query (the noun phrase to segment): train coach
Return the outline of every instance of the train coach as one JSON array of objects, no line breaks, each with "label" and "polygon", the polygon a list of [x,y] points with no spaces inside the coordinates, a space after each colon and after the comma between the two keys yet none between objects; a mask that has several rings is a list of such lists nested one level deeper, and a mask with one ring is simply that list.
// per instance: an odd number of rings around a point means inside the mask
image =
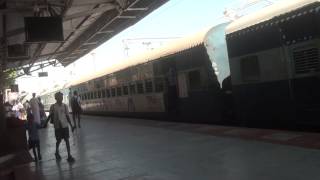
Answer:
[{"label": "train coach", "polygon": [[226,38],[228,49],[232,82],[232,88],[235,101],[235,107],[237,116],[237,120],[253,122],[271,122],[280,123],[280,122],[293,124],[300,123],[319,123],[320,101],[320,58],[319,53],[320,43],[319,39],[320,35],[320,1],[316,0],[293,0],[279,3],[252,14],[239,19],[229,25],[226,30]]},{"label": "train coach", "polygon": [[78,91],[82,100],[82,106],[85,113],[108,114],[126,116],[171,118],[195,122],[214,122],[221,121],[228,111],[236,115],[234,119],[239,122],[260,123],[319,124],[320,102],[320,7],[320,0],[292,0],[278,3],[250,15],[245,16],[231,23],[222,24],[185,38],[180,39],[166,46],[126,60],[121,63],[100,72],[74,82],[63,90],[67,95],[72,91]]},{"label": "train coach", "polygon": [[[226,51],[225,28],[228,24],[221,24],[188,37],[179,39],[165,46],[125,60],[113,66],[80,79],[73,82],[62,90],[70,96],[70,92],[77,91],[80,96],[84,113],[136,117],[166,118],[184,121],[201,122],[212,122],[221,121],[222,102],[221,97],[222,92],[221,89],[222,83],[230,74],[227,50]],[[51,101],[43,100],[48,103],[52,103],[53,97],[53,92],[50,94],[43,94],[43,99],[51,99]]]}]

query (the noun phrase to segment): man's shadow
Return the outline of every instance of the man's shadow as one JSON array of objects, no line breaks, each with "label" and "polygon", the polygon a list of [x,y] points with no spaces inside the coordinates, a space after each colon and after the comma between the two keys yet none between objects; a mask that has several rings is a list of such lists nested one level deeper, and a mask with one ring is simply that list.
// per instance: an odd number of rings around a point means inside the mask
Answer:
[{"label": "man's shadow", "polygon": [[56,160],[57,163],[58,173],[59,180],[70,179],[75,179],[74,173],[73,170],[73,166],[75,162],[76,161],[71,162],[67,162],[67,165],[68,169],[63,170],[62,167],[63,164],[62,164],[61,160]]}]

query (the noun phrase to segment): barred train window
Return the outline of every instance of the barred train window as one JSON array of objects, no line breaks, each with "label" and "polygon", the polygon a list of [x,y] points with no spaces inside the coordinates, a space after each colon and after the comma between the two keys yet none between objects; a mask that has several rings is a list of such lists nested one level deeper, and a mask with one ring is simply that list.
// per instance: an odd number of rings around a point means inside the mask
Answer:
[{"label": "barred train window", "polygon": [[98,91],[98,98],[101,98],[101,91]]},{"label": "barred train window", "polygon": [[140,81],[138,84],[137,82],[137,90],[138,94],[140,94],[144,93],[143,85]]},{"label": "barred train window", "polygon": [[123,93],[124,95],[128,95],[128,86],[123,86]]},{"label": "barred train window", "polygon": [[121,87],[117,87],[117,96],[122,96],[122,92]]},{"label": "barred train window", "polygon": [[106,96],[106,90],[102,90],[102,98],[105,98]]},{"label": "barred train window", "polygon": [[111,91],[111,96],[114,97],[115,97],[116,93],[115,88],[112,88]]},{"label": "barred train window", "polygon": [[162,79],[157,79],[155,82],[155,90],[156,92],[160,92],[164,91],[164,83]]},{"label": "barred train window", "polygon": [[136,94],[135,84],[131,84],[130,87],[130,94]]},{"label": "barred train window", "polygon": [[242,58],[240,61],[241,70],[242,78],[243,81],[256,81],[260,79],[260,70],[259,65],[258,56],[247,56],[249,57]]},{"label": "barred train window", "polygon": [[110,90],[108,89],[107,88],[106,93],[106,94],[109,99],[110,95]]},{"label": "barred train window", "polygon": [[149,93],[153,92],[153,85],[152,81],[146,81],[145,84],[146,92]]}]

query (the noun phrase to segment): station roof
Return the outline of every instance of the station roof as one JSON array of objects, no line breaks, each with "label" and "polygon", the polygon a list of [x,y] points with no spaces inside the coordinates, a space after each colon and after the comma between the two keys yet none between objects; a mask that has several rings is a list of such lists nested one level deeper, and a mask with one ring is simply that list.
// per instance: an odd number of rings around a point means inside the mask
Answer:
[{"label": "station roof", "polygon": [[255,25],[269,20],[273,18],[296,10],[300,8],[317,2],[320,3],[320,0],[286,0],[274,4],[263,9],[262,10],[243,17],[235,21],[228,26],[225,33],[229,34],[242,30]]},{"label": "station roof", "polygon": [[[2,44],[1,47],[0,59],[6,61],[6,68],[20,68],[27,67],[31,68],[36,62],[44,62],[55,59],[65,66],[73,62],[108,40],[123,30],[134,24],[151,12],[168,1],[168,0],[74,0],[0,0],[0,14],[3,16],[0,19],[1,26],[0,31],[0,36]],[[52,16],[52,12],[57,16],[62,17],[63,25],[63,30],[64,40],[57,42],[48,42],[26,43],[26,39],[24,21],[24,17],[34,16],[35,13],[42,14],[41,16]],[[8,56],[8,51],[10,48],[17,53],[12,55]],[[19,53],[20,51],[27,52],[22,55]]]}]

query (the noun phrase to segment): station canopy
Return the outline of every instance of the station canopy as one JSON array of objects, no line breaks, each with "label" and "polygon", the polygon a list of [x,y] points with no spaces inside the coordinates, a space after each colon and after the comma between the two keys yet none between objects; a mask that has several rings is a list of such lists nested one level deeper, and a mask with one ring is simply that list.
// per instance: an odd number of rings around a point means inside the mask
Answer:
[{"label": "station canopy", "polygon": [[52,65],[58,62],[66,66],[78,59],[108,40],[123,30],[134,24],[157,8],[169,0],[69,0],[0,0],[0,8],[1,16],[0,20],[1,26],[0,30],[1,46],[0,60],[5,65],[5,69],[23,69],[25,72],[37,63],[41,63],[41,65]]}]

